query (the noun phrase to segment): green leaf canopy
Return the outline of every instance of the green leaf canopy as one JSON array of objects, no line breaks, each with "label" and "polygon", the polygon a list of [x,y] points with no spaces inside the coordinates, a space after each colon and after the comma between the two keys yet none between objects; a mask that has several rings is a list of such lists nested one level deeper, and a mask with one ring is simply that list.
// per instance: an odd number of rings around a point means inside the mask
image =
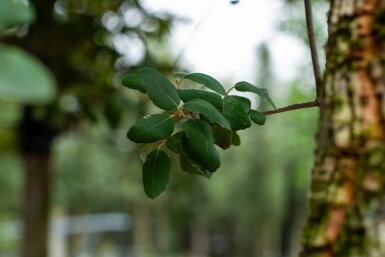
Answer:
[{"label": "green leaf canopy", "polygon": [[242,82],[238,82],[235,86],[235,89],[242,92],[250,92],[254,93],[258,95],[263,99],[267,101],[275,110],[276,108],[276,107],[269,95],[267,89],[263,88],[259,88],[247,82],[243,81]]},{"label": "green leaf canopy", "polygon": [[154,199],[164,192],[169,182],[169,176],[171,168],[171,163],[169,158],[166,153],[160,150],[155,150],[148,154],[146,160],[143,165],[142,169],[143,173],[143,178],[142,176],[144,188],[146,194],[149,198]]},{"label": "green leaf canopy", "polygon": [[4,96],[21,103],[43,103],[51,101],[56,95],[56,82],[54,77],[50,70],[36,58],[23,50],[16,47],[13,47],[0,44],[0,93],[4,98]]},{"label": "green leaf canopy", "polygon": [[121,84],[126,87],[136,90],[141,91],[139,92],[145,93],[147,92],[146,88],[143,86],[138,75],[134,74],[128,74],[123,77]]},{"label": "green leaf canopy", "polygon": [[193,160],[202,165],[203,168],[209,170],[207,171],[213,172],[219,168],[220,164],[220,158],[218,153],[214,145],[213,135],[212,134],[211,127],[206,121],[200,120],[192,120],[187,121],[182,124],[182,128],[183,128],[187,136],[188,140],[187,144],[188,154],[191,158],[189,158]]},{"label": "green leaf canopy", "polygon": [[146,89],[150,98],[156,106],[164,110],[172,110],[178,107],[180,100],[179,95],[176,89],[172,83],[165,77],[161,74],[155,70],[150,68],[140,68],[138,73],[141,83]]},{"label": "green leaf canopy", "polygon": [[127,136],[130,140],[136,143],[149,143],[158,141],[164,139],[168,138],[172,133],[174,128],[174,123],[171,115],[165,114],[156,114],[154,115],[150,115],[140,119],[136,121],[134,125],[128,130]]},{"label": "green leaf canopy", "polygon": [[226,119],[214,106],[207,102],[203,100],[199,99],[193,99],[183,105],[183,109],[189,111],[198,113],[203,116],[206,120],[212,124],[216,124],[229,130],[231,130],[230,124],[229,123]]},{"label": "green leaf canopy", "polygon": [[251,120],[255,123],[259,125],[264,125],[266,121],[266,117],[265,114],[262,113],[255,110],[250,110],[249,113]]},{"label": "green leaf canopy", "polygon": [[185,103],[194,99],[201,99],[206,101],[213,105],[216,108],[221,112],[223,111],[223,101],[221,96],[216,93],[202,90],[190,89],[178,89],[178,92],[181,99]]},{"label": "green leaf canopy", "polygon": [[225,89],[224,88],[217,80],[210,76],[206,74],[200,73],[190,73],[192,74],[187,74],[182,76],[178,75],[184,79],[188,79],[199,84],[201,84],[214,91],[222,95],[225,95],[226,93]]},{"label": "green leaf canopy", "polygon": [[247,108],[246,109],[245,101],[240,101],[240,98],[235,96],[228,96],[224,97],[224,109],[223,113],[224,117],[228,120],[231,126],[232,130],[236,131],[245,129],[251,126],[251,123],[248,112],[246,112]]}]

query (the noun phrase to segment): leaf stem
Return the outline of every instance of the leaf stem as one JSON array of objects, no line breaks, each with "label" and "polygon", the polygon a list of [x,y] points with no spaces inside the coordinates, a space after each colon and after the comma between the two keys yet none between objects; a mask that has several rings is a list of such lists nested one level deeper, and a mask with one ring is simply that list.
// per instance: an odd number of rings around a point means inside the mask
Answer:
[{"label": "leaf stem", "polygon": [[281,108],[274,110],[263,112],[263,114],[268,115],[269,115],[286,112],[294,110],[308,108],[315,107],[319,107],[319,105],[318,101],[311,101],[313,102],[309,102],[303,103],[290,105],[286,107]]},{"label": "leaf stem", "polygon": [[225,94],[226,96],[236,87],[234,86],[230,88]]},{"label": "leaf stem", "polygon": [[321,96],[322,80],[319,62],[317,50],[314,33],[313,17],[312,10],[311,0],[304,0],[305,6],[305,10],[306,20],[307,30],[310,46],[313,69],[315,79],[316,89],[316,101],[319,101]]}]

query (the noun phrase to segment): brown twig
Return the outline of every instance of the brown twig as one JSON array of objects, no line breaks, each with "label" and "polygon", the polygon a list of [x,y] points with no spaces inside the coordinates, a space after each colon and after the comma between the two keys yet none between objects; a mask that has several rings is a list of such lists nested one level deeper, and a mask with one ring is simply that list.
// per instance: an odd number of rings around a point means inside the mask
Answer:
[{"label": "brown twig", "polygon": [[314,107],[318,107],[319,105],[318,101],[313,101],[311,102],[302,103],[298,104],[295,104],[285,107],[274,110],[263,112],[266,115],[270,115],[274,114],[281,113],[294,110],[308,108]]},{"label": "brown twig", "polygon": [[312,11],[311,0],[304,0],[305,6],[306,22],[307,26],[307,30],[310,46],[313,69],[315,78],[316,90],[316,94],[317,96],[316,101],[319,101],[320,99],[322,84],[322,80],[319,62],[314,33],[313,16]]}]

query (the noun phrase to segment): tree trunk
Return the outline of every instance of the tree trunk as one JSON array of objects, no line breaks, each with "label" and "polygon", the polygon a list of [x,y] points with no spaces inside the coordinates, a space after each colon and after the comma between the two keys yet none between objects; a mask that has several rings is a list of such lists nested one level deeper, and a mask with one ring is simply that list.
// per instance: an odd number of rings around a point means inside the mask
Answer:
[{"label": "tree trunk", "polygon": [[310,199],[310,214],[303,232],[303,250],[301,256],[311,257],[358,256],[385,256],[385,239],[383,229],[385,225],[385,207],[383,199],[385,188],[385,125],[384,121],[385,59],[385,0],[330,0],[329,29],[329,37],[326,48],[327,60],[323,92],[321,99],[321,116],[315,165],[312,174],[312,181]]},{"label": "tree trunk", "polygon": [[24,231],[22,245],[22,257],[46,257],[48,248],[47,241],[48,243],[48,236],[49,190],[50,180],[49,157],[42,155],[27,155],[24,157],[25,171],[25,180],[23,205],[24,207],[23,213],[24,227]]},{"label": "tree trunk", "polygon": [[54,136],[54,132],[43,123],[34,119],[31,108],[27,107],[24,114],[20,129],[20,146],[23,156],[25,176],[25,180],[23,204],[23,212],[24,230],[21,248],[21,257],[47,257],[48,245],[47,246],[48,238],[49,209],[51,177],[50,172],[50,149],[52,144],[52,140]]}]

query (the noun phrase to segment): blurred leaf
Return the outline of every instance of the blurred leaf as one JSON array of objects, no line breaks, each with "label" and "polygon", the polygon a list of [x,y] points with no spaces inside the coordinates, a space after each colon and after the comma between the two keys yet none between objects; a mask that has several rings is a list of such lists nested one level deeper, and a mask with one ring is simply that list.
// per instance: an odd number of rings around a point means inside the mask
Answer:
[{"label": "blurred leaf", "polygon": [[227,96],[225,97],[224,98],[224,109],[223,114],[230,124],[232,129],[236,131],[245,129],[251,126],[251,122],[248,114],[249,113],[244,111],[247,109],[244,101],[240,101],[239,97],[231,96]]},{"label": "blurred leaf", "polygon": [[187,136],[188,140],[188,148],[187,146],[189,157],[193,160],[202,165],[203,168],[209,170],[207,171],[213,172],[219,168],[220,164],[220,158],[218,153],[214,145],[213,135],[212,134],[211,127],[206,121],[200,120],[188,120],[182,124],[182,128],[183,128]]},{"label": "blurred leaf", "polygon": [[207,102],[203,100],[199,99],[193,99],[183,105],[183,109],[186,110],[193,112],[199,113],[201,115],[208,121],[212,124],[216,124],[225,128],[229,130],[231,129],[229,122],[226,119],[214,106]]},{"label": "blurred leaf", "polygon": [[247,82],[243,81],[242,82],[238,82],[235,86],[235,89],[242,92],[250,92],[254,93],[258,95],[263,99],[270,103],[271,106],[275,109],[276,109],[276,107],[270,97],[268,93],[267,89],[263,88],[259,88]]},{"label": "blurred leaf", "polygon": [[149,143],[168,138],[172,134],[174,127],[172,116],[165,114],[156,114],[154,115],[150,115],[140,119],[136,121],[134,125],[128,130],[127,136],[130,140],[136,143]]},{"label": "blurred leaf", "polygon": [[56,83],[54,77],[49,69],[46,68],[38,59],[21,49],[14,47],[4,45],[0,45],[0,95],[10,98],[21,103],[41,103],[50,101],[56,96]]},{"label": "blurred leaf", "polygon": [[212,174],[212,173],[203,168],[202,165],[201,165],[193,160],[190,159],[188,155],[188,141],[187,137],[185,133],[181,133],[180,138],[181,150],[180,148],[179,158],[181,169],[186,172],[189,173],[203,176],[207,178],[211,178]]},{"label": "blurred leaf", "polygon": [[27,4],[22,1],[18,0],[1,0],[0,17],[0,28],[8,28],[16,26],[20,24],[31,22],[35,21],[35,13],[30,2]]},{"label": "blurred leaf", "polygon": [[143,173],[143,181],[144,189],[146,194],[149,198],[154,199],[160,195],[161,193],[165,191],[169,181],[169,176],[171,168],[171,163],[169,158],[166,153],[160,150],[155,150],[150,153],[147,157],[142,169]]},{"label": "blurred leaf", "polygon": [[177,108],[180,102],[180,99],[177,91],[173,84],[164,76],[158,72],[150,68],[140,68],[139,71],[139,77],[142,84],[147,90],[148,94],[150,98],[156,106],[162,109],[167,110],[171,110]]},{"label": "blurred leaf", "polygon": [[259,125],[264,125],[266,121],[266,115],[262,113],[255,110],[250,110],[249,113],[251,120],[255,123]]},{"label": "blurred leaf", "polygon": [[239,146],[240,144],[240,138],[236,131],[228,130],[218,126],[212,126],[212,130],[214,139],[214,143],[223,149],[227,149],[232,145]]},{"label": "blurred leaf", "polygon": [[117,128],[120,122],[123,115],[123,112],[122,107],[119,103],[119,99],[116,95],[113,95],[109,96],[104,105],[104,109],[103,112],[106,119],[110,128],[115,129]]},{"label": "blurred leaf", "polygon": [[143,93],[146,93],[147,91],[145,87],[142,84],[140,80],[138,75],[132,74],[128,74],[123,77],[121,84],[126,87],[136,90],[138,90]]},{"label": "blurred leaf", "polygon": [[202,84],[208,88],[222,95],[225,95],[226,93],[225,89],[224,88],[217,80],[210,76],[206,74],[200,73],[196,73],[186,74],[178,73],[177,76],[184,79],[188,79],[195,82],[199,84]]},{"label": "blurred leaf", "polygon": [[178,92],[180,97],[182,101],[186,103],[187,102],[194,99],[200,99],[204,100],[208,102],[218,109],[221,113],[223,110],[223,101],[221,96],[216,93],[201,90],[191,89],[182,90],[184,89],[178,89]]}]

